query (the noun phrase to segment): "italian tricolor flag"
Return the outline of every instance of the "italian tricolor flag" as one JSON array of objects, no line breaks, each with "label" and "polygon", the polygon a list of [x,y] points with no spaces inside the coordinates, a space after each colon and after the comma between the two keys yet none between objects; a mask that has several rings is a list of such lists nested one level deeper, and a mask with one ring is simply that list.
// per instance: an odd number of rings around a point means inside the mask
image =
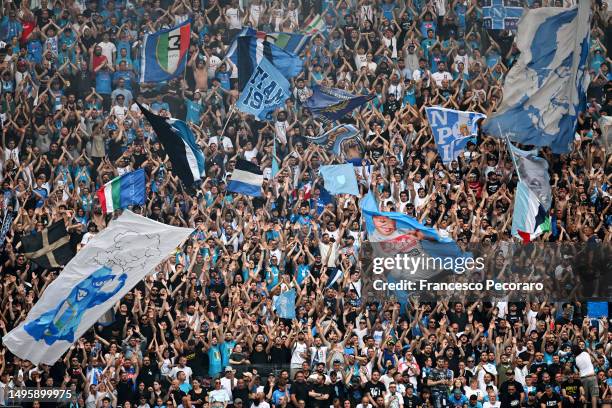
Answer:
[{"label": "italian tricolor flag", "polygon": [[513,217],[512,228],[512,235],[522,239],[524,243],[528,243],[534,240],[543,233],[551,230],[551,224],[550,217],[544,207],[540,202],[536,194],[523,182],[519,182],[516,191]]},{"label": "italian tricolor flag", "polygon": [[144,205],[145,201],[145,176],[143,168],[115,178],[107,183],[97,191],[97,197],[104,212],[111,213],[115,210],[125,208],[131,205]]},{"label": "italian tricolor flag", "polygon": [[304,33],[312,35],[315,34],[323,29],[325,25],[325,23],[321,15],[317,14],[311,18],[306,25],[304,29]]}]

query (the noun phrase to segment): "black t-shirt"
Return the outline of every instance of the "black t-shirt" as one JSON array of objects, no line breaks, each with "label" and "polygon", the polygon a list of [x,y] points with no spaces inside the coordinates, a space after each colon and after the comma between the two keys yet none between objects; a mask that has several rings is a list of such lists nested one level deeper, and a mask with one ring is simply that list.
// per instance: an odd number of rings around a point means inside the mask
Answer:
[{"label": "black t-shirt", "polygon": [[303,400],[306,402],[308,401],[308,384],[305,382],[299,382],[295,381],[292,385],[290,389],[290,394],[295,395],[296,401]]},{"label": "black t-shirt", "polygon": [[423,404],[422,403],[421,399],[416,395],[414,394],[410,396],[405,395],[403,399],[404,399],[404,408],[415,408]]},{"label": "black t-shirt", "polygon": [[520,393],[517,389],[513,394],[507,393],[509,392],[500,393],[500,400],[501,404],[500,408],[518,408],[520,405],[521,400],[520,397]]},{"label": "black t-shirt", "polygon": [[581,381],[577,380],[575,381],[571,380],[563,383],[562,382],[561,389],[566,391],[565,392],[568,397],[572,397],[576,399],[580,397],[580,393]]},{"label": "black t-shirt", "polygon": [[137,379],[138,383],[144,382],[146,387],[152,386],[154,381],[158,378],[160,373],[158,367],[153,365],[152,363],[147,366],[142,366],[139,374]]},{"label": "black t-shirt", "polygon": [[384,391],[386,391],[386,387],[380,382],[374,383],[371,381],[369,381],[365,384],[364,389],[364,393],[369,393],[373,399],[375,399],[379,396],[382,396]]},{"label": "black t-shirt", "polygon": [[[329,407],[330,403],[330,399],[325,400],[317,399],[310,397],[307,406],[314,408],[325,408]],[[323,384],[314,384],[311,389],[313,391],[319,394],[328,394],[331,398],[331,391],[327,385]]]},{"label": "black t-shirt", "polygon": [[553,392],[552,395],[549,396],[545,394],[540,398],[540,403],[545,405],[548,408],[557,407],[558,405],[561,401],[561,399],[559,395]]}]

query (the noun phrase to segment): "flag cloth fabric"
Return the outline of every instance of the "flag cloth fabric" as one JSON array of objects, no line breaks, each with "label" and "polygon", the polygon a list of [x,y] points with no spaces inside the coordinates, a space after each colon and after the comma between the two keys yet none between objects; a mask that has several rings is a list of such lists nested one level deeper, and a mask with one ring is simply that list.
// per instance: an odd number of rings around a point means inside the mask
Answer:
[{"label": "flag cloth fabric", "polygon": [[276,136],[273,141],[273,153],[271,167],[271,177],[273,178],[279,173],[280,169],[279,163],[276,154],[277,156],[276,145],[276,138],[277,140]]},{"label": "flag cloth fabric", "polygon": [[168,81],[182,74],[185,68],[187,60],[191,33],[191,22],[188,20],[176,26],[150,34],[144,35],[141,62],[140,83]]},{"label": "flag cloth fabric", "polygon": [[200,146],[196,142],[195,136],[192,131],[186,123],[178,119],[162,117],[151,112],[139,103],[136,102],[139,107],[151,125],[164,149],[168,155],[172,164],[173,173],[178,176],[185,186],[190,187],[205,175],[205,158]]},{"label": "flag cloth fabric", "polygon": [[546,159],[537,156],[537,150],[525,151],[509,144],[511,152],[516,160],[518,174],[521,181],[526,184],[531,191],[538,197],[538,201],[543,205],[546,212],[551,208],[552,200],[552,191],[550,183],[550,177],[548,171],[548,163]]},{"label": "flag cloth fabric", "polygon": [[513,214],[511,232],[513,236],[520,238],[526,243],[531,242],[543,233],[551,230],[551,222],[548,213],[538,199],[538,197],[524,182],[520,181],[517,186],[515,197],[514,210]]},{"label": "flag cloth fabric", "polygon": [[274,66],[265,58],[263,58],[244,87],[236,104],[236,107],[243,112],[253,114],[259,121],[271,120],[272,114],[276,108],[283,107],[286,100],[291,96],[290,89],[290,84]]},{"label": "flag cloth fabric", "polygon": [[580,2],[578,8],[561,8],[549,7],[530,10],[520,19],[516,43],[520,52],[518,60],[508,72],[503,87],[503,99],[496,112],[484,123],[483,130],[490,135],[501,138],[507,136],[510,140],[528,145],[543,146],[550,146],[554,154],[568,153],[575,134],[578,111],[584,108],[586,101],[586,90],[589,82],[588,73],[585,68],[589,51],[590,2]]},{"label": "flag cloth fabric", "polygon": [[306,22],[304,30],[303,30],[306,34],[313,35],[323,30],[325,26],[325,22],[323,18],[320,14],[315,14],[311,19]]},{"label": "flag cloth fabric", "polygon": [[4,345],[14,354],[35,364],[43,363],[53,365],[68,349],[81,336],[120,299],[148,274],[194,231],[192,229],[169,226],[135,214],[127,210],[93,238],[65,267],[57,279],[50,284],[28,314],[25,320],[2,339]]},{"label": "flag cloth fabric", "polygon": [[483,19],[483,24],[485,29],[502,30],[513,30],[517,28],[517,25],[523,12],[523,8],[519,5],[515,6],[507,4],[506,0],[485,0],[485,1],[482,7]]},{"label": "flag cloth fabric", "polygon": [[308,44],[312,36],[298,33],[293,33],[277,32],[267,33],[262,31],[258,31],[250,27],[245,27],[234,39],[228,50],[225,58],[231,59],[237,50],[237,38],[243,36],[254,36],[263,39],[280,48],[295,55],[300,55]]},{"label": "flag cloth fabric", "polygon": [[12,211],[6,211],[5,209],[5,212],[0,230],[0,248],[4,248],[4,245],[8,232],[11,228],[14,218],[14,212]]},{"label": "flag cloth fabric", "polygon": [[361,138],[359,137],[360,131],[355,126],[348,124],[340,124],[318,136],[314,137],[305,137],[308,141],[325,147],[326,150],[331,151],[336,155],[340,155],[342,151],[342,147],[344,143],[351,140],[355,140],[361,143]]},{"label": "flag cloth fabric", "polygon": [[233,192],[258,197],[262,197],[263,173],[256,164],[250,162],[242,159],[238,159],[235,166],[234,170],[231,174],[231,178],[227,185],[227,190]]},{"label": "flag cloth fabric", "polygon": [[264,57],[286,78],[291,78],[297,75],[302,71],[303,63],[302,59],[295,54],[285,50],[260,37],[247,35],[238,37],[236,51],[226,56],[238,67],[238,90],[242,91],[253,74],[255,68],[259,65]]},{"label": "flag cloth fabric", "polygon": [[361,195],[360,194],[353,164],[346,163],[348,164],[332,165],[325,165],[320,167],[319,171],[324,180],[325,188],[331,195],[344,194],[349,194],[357,196]]},{"label": "flag cloth fabric", "polygon": [[322,116],[331,121],[338,120],[353,110],[373,99],[376,95],[355,95],[341,89],[324,87],[315,84],[312,88],[312,95],[304,104],[312,113],[316,117]]},{"label": "flag cloth fabric", "polygon": [[97,196],[100,202],[102,209],[107,213],[111,213],[115,210],[125,208],[131,205],[145,205],[145,173],[143,168],[127,173],[121,176],[115,178],[107,183],[97,191]]},{"label": "flag cloth fabric", "polygon": [[[407,253],[414,257],[423,257],[440,258],[446,264],[448,260],[467,257],[468,253],[463,253],[456,243],[450,238],[440,236],[436,229],[423,225],[417,220],[403,213],[395,212],[381,212],[371,191],[359,203],[364,217],[368,241],[375,244],[373,251],[376,256],[383,257],[389,257],[401,253]],[[412,279],[425,279],[430,278],[444,271],[442,268],[427,268],[423,266],[409,272]],[[462,273],[466,270],[457,269],[454,273]],[[390,278],[395,277],[391,273]]]},{"label": "flag cloth fabric", "polygon": [[454,160],[465,150],[469,140],[476,144],[476,137],[478,133],[477,121],[482,118],[486,118],[486,115],[475,112],[466,112],[439,107],[426,107],[427,116],[436,144],[439,154],[444,164],[448,166]]},{"label": "flag cloth fabric", "polygon": [[296,293],[295,289],[290,289],[290,290],[283,292],[276,297],[275,304],[276,313],[280,318],[285,319],[289,319],[293,320],[296,316],[295,311]]},{"label": "flag cloth fabric", "polygon": [[21,242],[25,256],[44,269],[57,268],[67,264],[75,254],[72,246],[70,242],[70,236],[66,230],[64,221],[60,220],[50,225],[50,226],[35,234],[22,237]]}]

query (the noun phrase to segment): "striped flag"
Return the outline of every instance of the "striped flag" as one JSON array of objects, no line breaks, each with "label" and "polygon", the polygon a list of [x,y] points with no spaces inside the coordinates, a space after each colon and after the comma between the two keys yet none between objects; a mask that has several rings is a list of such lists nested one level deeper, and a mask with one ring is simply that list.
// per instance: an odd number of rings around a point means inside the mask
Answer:
[{"label": "striped flag", "polygon": [[525,244],[534,240],[544,232],[550,231],[551,227],[551,222],[546,210],[539,200],[537,194],[532,191],[524,182],[520,181],[517,186],[515,200],[512,227],[512,235],[522,239]]},{"label": "striped flag", "polygon": [[53,268],[58,268],[67,264],[75,254],[72,246],[70,242],[70,236],[66,230],[64,221],[60,220],[52,224],[40,232],[32,235],[22,237],[21,242],[25,256],[30,259],[42,268],[46,269]]},{"label": "striped flag", "polygon": [[325,26],[325,23],[323,18],[320,14],[316,14],[307,22],[305,27],[303,31],[307,34],[312,35],[313,35],[321,31],[322,31]]},{"label": "striped flag", "polygon": [[111,213],[115,210],[125,208],[131,205],[144,205],[145,201],[145,176],[144,169],[139,169],[115,178],[104,185],[97,192],[97,196],[100,202],[102,209],[107,213]]},{"label": "striped flag", "polygon": [[238,159],[235,166],[234,170],[231,174],[231,178],[227,185],[227,191],[258,197],[262,196],[263,173],[256,164],[250,162],[242,159]]},{"label": "striped flag", "polygon": [[189,20],[174,27],[145,35],[143,42],[140,82],[154,82],[167,81],[180,75],[185,68],[190,41],[191,31],[191,24]]},{"label": "striped flag", "polygon": [[229,48],[225,58],[234,59],[233,55],[237,50],[237,38],[244,36],[250,36],[265,40],[274,45],[284,50],[297,55],[302,53],[312,37],[313,36],[297,33],[276,32],[268,33],[261,31],[257,31],[250,27],[246,27],[235,37]]},{"label": "striped flag", "polygon": [[192,131],[186,123],[177,119],[163,117],[153,113],[137,102],[136,102],[142,112],[150,123],[164,149],[168,155],[172,164],[173,173],[177,175],[186,187],[192,187],[195,182],[200,181],[205,174],[205,158],[200,146],[196,142],[195,136]]}]

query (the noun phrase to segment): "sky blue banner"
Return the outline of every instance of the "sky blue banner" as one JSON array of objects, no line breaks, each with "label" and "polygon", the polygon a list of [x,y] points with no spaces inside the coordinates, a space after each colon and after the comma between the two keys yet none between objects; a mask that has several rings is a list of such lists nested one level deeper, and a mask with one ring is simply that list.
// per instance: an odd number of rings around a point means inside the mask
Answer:
[{"label": "sky blue banner", "polygon": [[314,137],[307,137],[306,140],[316,144],[324,146],[327,150],[332,151],[335,155],[340,155],[342,151],[342,144],[347,141],[354,139],[360,140],[359,136],[360,132],[355,126],[348,124],[341,124],[318,136]]},{"label": "sky blue banner", "polygon": [[317,117],[322,116],[331,121],[338,120],[353,110],[373,99],[375,95],[355,95],[341,89],[324,87],[316,85],[312,87],[313,95],[303,104]]},{"label": "sky blue banner", "polygon": [[513,30],[517,28],[517,25],[523,12],[523,8],[519,6],[514,6],[510,4],[511,2],[504,0],[491,0],[485,2],[482,8],[483,12],[483,24],[486,29],[503,30]]},{"label": "sky blue banner", "polygon": [[243,112],[252,114],[259,120],[267,120],[271,119],[271,115],[275,109],[284,106],[285,101],[289,98],[290,94],[289,88],[290,84],[276,68],[264,57],[254,71],[250,79],[246,84],[240,95],[240,97],[235,106]]}]

